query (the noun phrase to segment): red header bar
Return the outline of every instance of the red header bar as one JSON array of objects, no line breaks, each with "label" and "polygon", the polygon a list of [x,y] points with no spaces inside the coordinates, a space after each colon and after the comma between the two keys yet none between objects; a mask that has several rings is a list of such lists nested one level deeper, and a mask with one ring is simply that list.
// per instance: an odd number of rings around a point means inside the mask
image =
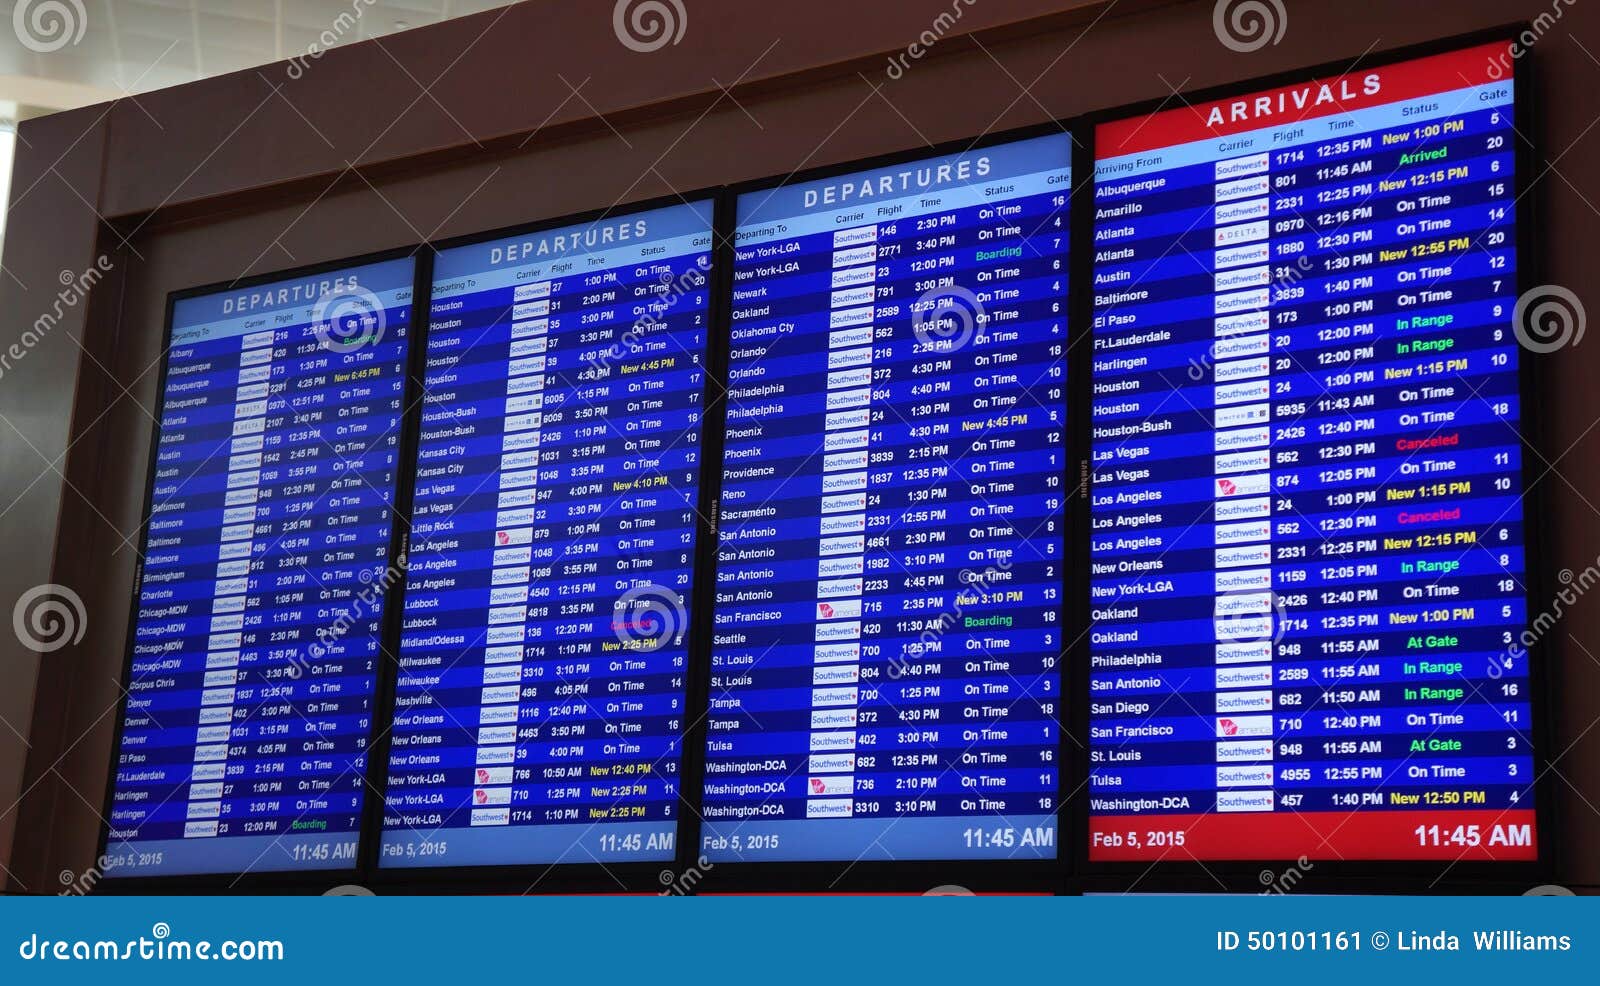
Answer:
[{"label": "red header bar", "polygon": [[1343,113],[1510,79],[1510,57],[1505,43],[1490,43],[1470,48],[1348,73],[1220,100],[1175,108],[1102,124],[1096,128],[1096,159],[1100,160]]}]

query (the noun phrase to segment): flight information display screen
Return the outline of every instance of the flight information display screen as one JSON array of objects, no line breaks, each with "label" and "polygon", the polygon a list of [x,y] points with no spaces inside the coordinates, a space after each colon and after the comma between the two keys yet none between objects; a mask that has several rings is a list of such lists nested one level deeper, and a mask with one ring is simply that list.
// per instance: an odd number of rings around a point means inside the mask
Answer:
[{"label": "flight information display screen", "polygon": [[1514,94],[1500,43],[1325,77],[1098,126],[1096,135],[1091,506],[1090,851],[1092,860],[1339,859],[1523,860],[1536,858],[1528,655],[1519,645],[1526,618],[1519,381]]},{"label": "flight information display screen", "polygon": [[738,211],[701,852],[711,861],[1053,858],[1056,852],[1063,552],[1066,309],[1071,140],[1058,134],[740,195]]},{"label": "flight information display screen", "polygon": [[354,868],[363,805],[383,611],[382,577],[389,567],[407,372],[415,263],[404,258],[178,300],[173,305],[126,697],[114,774],[104,873],[116,877]]},{"label": "flight information display screen", "polygon": [[700,201],[446,249],[435,260],[421,429],[380,862],[389,867],[464,866],[669,860],[675,856],[688,665],[687,633],[696,537],[712,257],[712,206]]}]

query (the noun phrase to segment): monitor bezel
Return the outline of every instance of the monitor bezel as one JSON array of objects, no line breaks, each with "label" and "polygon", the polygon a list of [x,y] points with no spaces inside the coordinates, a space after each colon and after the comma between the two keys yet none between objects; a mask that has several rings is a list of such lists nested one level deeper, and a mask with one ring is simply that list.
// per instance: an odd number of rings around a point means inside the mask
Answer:
[{"label": "monitor bezel", "polygon": [[[411,405],[421,394],[414,386],[426,284],[424,259],[420,246],[404,246],[173,291],[166,298],[160,362],[141,505],[138,547],[126,629],[115,722],[95,859],[95,870],[102,870],[109,846],[110,821],[116,787],[117,761],[121,751],[139,608],[161,436],[160,414],[166,389],[176,305],[182,301],[399,260],[412,261],[412,312],[407,328],[407,385],[400,418],[401,442],[396,451],[395,510],[391,518],[388,567],[396,566],[402,531],[398,505],[415,456],[415,446],[409,446]],[[368,735],[367,767],[355,861],[350,867],[256,871],[106,875],[97,880],[92,892],[110,894],[136,894],[166,892],[213,893],[242,892],[267,893],[301,893],[308,887],[348,885],[358,880],[368,834],[366,815],[375,797],[370,783],[376,739],[385,727],[383,696],[388,625],[391,607],[387,599],[379,640],[379,663],[374,676],[372,724]]]},{"label": "monitor bezel", "polygon": [[[1447,862],[1436,859],[1330,860],[1307,854],[1296,859],[1164,859],[1156,861],[1093,861],[1088,835],[1092,820],[1086,800],[1076,816],[1085,828],[1075,847],[1074,864],[1085,892],[1271,892],[1288,868],[1296,868],[1293,892],[1483,892],[1489,885],[1513,893],[1541,882],[1553,871],[1556,834],[1552,805],[1556,792],[1551,774],[1553,646],[1548,636],[1529,649],[1529,688],[1534,720],[1528,733],[1534,744],[1536,860]],[[1081,117],[1091,183],[1097,126],[1191,104],[1232,99],[1266,90],[1496,43],[1511,44],[1527,25],[1520,22],[1177,94],[1179,103],[1171,96],[1098,111]],[[1518,134],[1515,179],[1517,272],[1515,298],[1539,282],[1542,263],[1533,234],[1538,211],[1524,199],[1536,184],[1531,178],[1539,138],[1531,89],[1530,52],[1515,59],[1507,78],[1513,85],[1513,129]],[[1522,450],[1525,592],[1530,617],[1549,596],[1543,494],[1532,463],[1538,456]],[[1519,348],[1520,438],[1542,456],[1538,358]],[[1087,710],[1088,622],[1072,665],[1081,670],[1075,705]],[[1090,379],[1080,394],[1084,402],[1077,429],[1088,477]],[[1077,272],[1084,284],[1080,298],[1092,291],[1093,264],[1087,263]],[[1089,736],[1084,730],[1079,762],[1085,780],[1089,770]],[[1079,325],[1092,344],[1092,304]],[[1085,510],[1076,533],[1087,546],[1089,517]],[[1085,217],[1085,239],[1092,257],[1093,215]]]},{"label": "monitor bezel", "polygon": [[[693,864],[701,874],[695,890],[705,894],[774,893],[880,893],[918,895],[950,887],[981,893],[1063,893],[1070,851],[1064,844],[1071,830],[1066,810],[1069,754],[1075,739],[1066,652],[1072,633],[1069,615],[1073,578],[1072,524],[1064,518],[1061,599],[1058,614],[1062,640],[1057,657],[1060,680],[1059,725],[1056,758],[1058,781],[1055,814],[1056,853],[1053,857],[1003,860],[976,858],[880,860],[803,860],[762,862],[700,861],[700,826],[695,826]],[[1073,292],[1076,286],[1072,255],[1073,201],[1082,179],[1077,169],[1081,137],[1068,120],[1050,120],[1037,124],[827,165],[728,186],[730,212],[726,238],[731,243],[735,236],[739,198],[761,192],[1044,137],[1061,136],[1067,140],[1074,181],[1067,200],[1066,301],[1067,377],[1063,383],[1065,421],[1062,472],[1063,512],[1070,515],[1076,481],[1071,451],[1072,367],[1071,353]],[[705,729],[695,741],[700,765],[705,765]],[[701,657],[709,676],[710,645]]]}]

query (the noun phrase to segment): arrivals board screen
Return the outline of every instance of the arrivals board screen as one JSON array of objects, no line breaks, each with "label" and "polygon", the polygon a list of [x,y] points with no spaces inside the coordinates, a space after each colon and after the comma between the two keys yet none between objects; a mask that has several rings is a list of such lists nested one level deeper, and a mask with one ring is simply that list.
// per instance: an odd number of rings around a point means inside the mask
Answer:
[{"label": "arrivals board screen", "polygon": [[425,385],[380,863],[391,868],[669,860],[675,855],[687,672],[687,625],[695,551],[712,254],[712,204],[699,201],[446,249],[435,260]]},{"label": "arrivals board screen", "polygon": [[1067,259],[1071,140],[1056,134],[742,194],[738,207],[701,851],[711,861],[1052,858],[1056,855],[1062,583]]},{"label": "arrivals board screen", "polygon": [[1090,665],[1090,859],[1530,859],[1536,857],[1528,657],[1517,645],[1526,616],[1518,346],[1514,94],[1501,43],[1324,77],[1098,126],[1095,142]]},{"label": "arrivals board screen", "polygon": [[412,315],[414,260],[404,258],[179,299],[173,303],[125,704],[114,771],[104,871],[114,877],[355,868],[384,609],[380,579],[389,567]]}]

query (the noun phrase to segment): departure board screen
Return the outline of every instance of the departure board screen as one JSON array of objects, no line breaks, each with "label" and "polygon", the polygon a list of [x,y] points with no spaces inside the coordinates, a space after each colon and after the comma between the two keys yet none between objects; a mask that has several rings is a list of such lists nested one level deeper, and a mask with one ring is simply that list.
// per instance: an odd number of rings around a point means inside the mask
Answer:
[{"label": "departure board screen", "polygon": [[104,872],[110,877],[355,868],[373,714],[383,609],[382,576],[388,570],[404,408],[415,263],[405,258],[176,300],[173,305],[125,703],[113,779]]},{"label": "departure board screen", "polygon": [[1517,645],[1526,617],[1517,309],[1513,94],[1501,43],[1364,69],[1102,125],[1096,129],[1091,510],[1091,859],[1535,859],[1528,655]]},{"label": "departure board screen", "polygon": [[675,856],[688,665],[687,633],[696,537],[712,250],[712,204],[700,201],[447,249],[435,261],[425,386],[380,864],[394,868],[668,860]]},{"label": "departure board screen", "polygon": [[711,861],[1054,858],[1059,770],[1067,259],[1071,140],[1057,134],[743,194],[739,197],[701,851]]}]

